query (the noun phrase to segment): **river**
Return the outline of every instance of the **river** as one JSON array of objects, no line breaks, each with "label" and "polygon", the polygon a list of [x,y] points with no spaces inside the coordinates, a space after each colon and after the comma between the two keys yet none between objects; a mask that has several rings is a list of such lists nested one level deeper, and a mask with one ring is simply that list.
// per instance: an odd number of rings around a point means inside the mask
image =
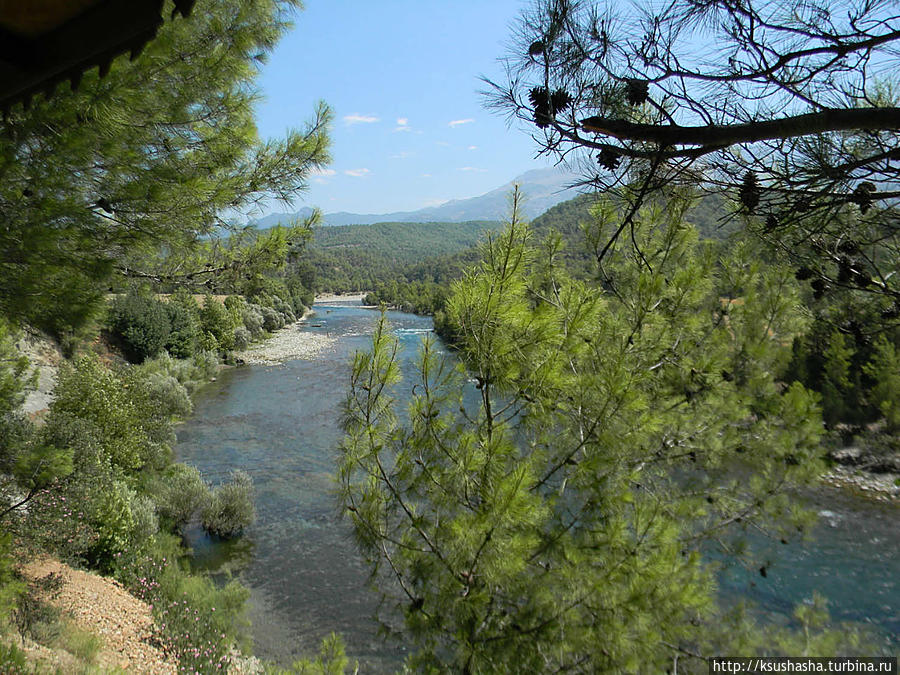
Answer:
[{"label": "river", "polygon": [[[406,656],[403,648],[381,639],[372,618],[377,598],[366,585],[367,573],[351,541],[349,525],[340,519],[333,495],[334,449],[340,438],[339,413],[349,381],[349,365],[356,350],[368,349],[377,311],[346,305],[316,305],[317,316],[303,330],[324,332],[337,340],[314,360],[298,360],[272,366],[255,365],[230,369],[196,395],[193,416],[178,429],[177,459],[195,466],[214,483],[225,478],[232,469],[243,469],[254,477],[258,520],[238,542],[213,542],[197,529],[188,532],[196,566],[221,577],[236,575],[250,590],[254,654],[286,664],[302,654],[314,654],[321,640],[333,631],[343,635],[350,657],[359,660],[365,672],[394,670]],[[767,611],[782,614],[817,590],[827,598],[833,619],[868,624],[895,650],[900,632],[900,529],[897,505],[877,503],[824,486],[810,495],[811,505],[822,514],[811,541],[785,545],[756,542],[772,558],[766,579],[735,566],[721,574],[721,587],[726,597],[748,597]],[[431,330],[430,318],[390,311],[387,315],[405,348],[401,355],[403,366],[410,369],[421,336]]]}]

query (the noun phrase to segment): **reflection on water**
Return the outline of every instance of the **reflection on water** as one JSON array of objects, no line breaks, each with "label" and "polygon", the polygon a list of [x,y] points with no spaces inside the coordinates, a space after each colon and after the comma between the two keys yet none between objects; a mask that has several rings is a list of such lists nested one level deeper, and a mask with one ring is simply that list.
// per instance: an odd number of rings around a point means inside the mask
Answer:
[{"label": "reflection on water", "polygon": [[[251,616],[256,654],[288,664],[294,657],[316,651],[321,639],[333,631],[343,634],[351,657],[359,659],[366,672],[394,670],[404,658],[404,649],[382,641],[372,620],[376,599],[366,586],[367,572],[354,549],[347,524],[338,519],[333,494],[334,448],[340,438],[339,413],[349,381],[349,366],[355,350],[367,349],[378,312],[351,306],[317,307],[318,313],[304,329],[338,338],[334,349],[309,361],[294,361],[275,366],[250,366],[228,370],[196,396],[193,417],[178,430],[178,458],[197,467],[214,482],[225,478],[233,468],[250,472],[255,482],[258,520],[241,541],[214,542],[197,529],[188,533],[197,565],[216,574],[238,576],[251,590]],[[833,513],[817,526],[815,543],[792,543],[771,552],[772,564],[766,580],[733,567],[722,575],[723,591],[749,597],[773,611],[785,611],[818,589],[829,598],[835,619],[869,622],[887,634],[899,634],[900,544],[895,506],[872,504],[825,487],[814,496],[815,508]],[[422,336],[431,330],[430,319],[392,311],[388,316],[403,345],[404,370],[408,370]]]}]

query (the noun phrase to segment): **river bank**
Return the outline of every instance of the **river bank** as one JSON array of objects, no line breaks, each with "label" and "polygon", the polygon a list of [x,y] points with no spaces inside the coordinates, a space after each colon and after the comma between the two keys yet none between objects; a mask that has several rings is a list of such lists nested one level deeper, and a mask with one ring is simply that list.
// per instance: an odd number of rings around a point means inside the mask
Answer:
[{"label": "river bank", "polygon": [[[310,359],[315,358],[327,350],[333,348],[336,338],[323,333],[315,333],[303,330],[306,325],[316,325],[317,311],[312,307],[296,322],[272,334],[272,336],[242,351],[236,352],[234,356],[238,363],[261,365],[271,365],[294,359]],[[314,304],[363,308],[372,308],[363,304],[368,291],[344,294],[321,294],[316,296]]]},{"label": "river bank", "polygon": [[364,291],[344,294],[321,294],[316,296],[315,303],[320,304],[348,306],[355,306],[367,308],[376,307],[373,305],[364,305],[364,298],[371,292]]},{"label": "river bank", "polygon": [[258,343],[252,345],[246,350],[235,352],[234,358],[239,363],[259,365],[271,365],[294,359],[312,359],[331,348],[336,340],[328,335],[304,332],[303,327],[315,313],[309,311],[300,320],[277,331],[270,337]]}]

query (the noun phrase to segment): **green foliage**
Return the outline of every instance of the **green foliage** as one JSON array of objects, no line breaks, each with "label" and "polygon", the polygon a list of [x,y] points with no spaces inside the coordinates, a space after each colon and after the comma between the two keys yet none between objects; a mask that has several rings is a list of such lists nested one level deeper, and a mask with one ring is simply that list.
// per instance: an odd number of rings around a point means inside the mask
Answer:
[{"label": "green foliage", "polygon": [[18,353],[15,347],[16,335],[6,320],[0,316],[0,416],[14,410],[20,406],[30,382],[26,375],[28,368],[28,359]]},{"label": "green foliage", "polygon": [[253,83],[263,60],[289,26],[290,15],[299,3],[293,0],[252,3],[229,0],[198,6],[188,21],[166,21],[138,59],[117,58],[103,79],[96,69],[86,72],[76,92],[60,87],[49,100],[37,100],[29,110],[15,109],[0,123],[0,209],[5,217],[0,242],[0,314],[25,319],[58,335],[82,325],[102,303],[102,292],[115,269],[127,275],[157,274],[158,267],[203,282],[216,267],[237,276],[239,265],[253,273],[253,262],[266,269],[278,255],[283,262],[293,235],[281,232],[266,243],[240,244],[234,252],[205,236],[216,229],[221,211],[246,208],[267,196],[290,201],[305,188],[309,171],[329,160],[327,129],[332,115],[324,104],[318,104],[312,120],[305,128],[289,131],[283,138],[262,141],[252,120],[256,94]]},{"label": "green foliage", "polygon": [[[212,336],[219,351],[230,351],[234,349],[234,338],[235,320],[223,304],[208,294],[205,297],[199,316],[200,330],[206,335]],[[201,338],[201,347],[205,348],[209,346],[203,344],[203,338]]]},{"label": "green foliage", "polygon": [[199,308],[193,297],[182,291],[173,295],[165,305],[171,329],[165,343],[165,350],[175,358],[183,359],[191,357],[196,351],[199,334]]},{"label": "green foliage", "polygon": [[[356,356],[345,411],[339,470],[340,498],[383,595],[416,650],[409,663],[412,668],[480,672],[576,670],[588,662],[593,671],[662,670],[672,662],[672,644],[697,652],[709,649],[707,623],[716,621],[713,569],[700,554],[704,541],[724,547],[748,525],[779,533],[808,520],[790,501],[783,487],[816,477],[820,424],[815,396],[798,384],[782,391],[772,376],[791,355],[785,346],[805,326],[797,288],[787,271],[760,265],[743,245],[720,257],[714,246],[702,244],[671,207],[646,209],[638,216],[634,234],[636,248],[621,246],[607,263],[604,286],[575,279],[554,263],[558,244],[535,248],[528,229],[518,222],[484,245],[482,265],[453,285],[445,310],[462,365],[455,367],[427,341],[423,344],[407,419],[402,422],[393,396],[399,382],[398,343],[382,320],[374,335],[372,352]],[[600,204],[589,237],[616,226],[615,206]]]},{"label": "green foliage", "polygon": [[285,320],[283,315],[270,307],[262,307],[263,325],[264,330],[271,332],[283,328],[285,324]]},{"label": "green foliage", "polygon": [[150,379],[155,375],[172,377],[189,392],[193,392],[200,386],[210,381],[218,373],[219,359],[214,352],[202,351],[194,354],[190,359],[174,359],[167,354],[162,354],[155,359],[147,360],[137,368],[135,372]]},{"label": "green foliage", "polygon": [[312,243],[302,255],[295,274],[319,290],[338,292],[370,290],[378,290],[380,297],[395,305],[413,301],[412,293],[401,299],[387,290],[386,285],[417,282],[432,284],[442,279],[448,281],[459,276],[458,254],[467,250],[467,261],[474,262],[476,256],[470,251],[483,235],[498,228],[500,223],[485,221],[472,221],[463,223],[392,223],[316,228]]},{"label": "green foliage", "polygon": [[118,558],[116,576],[132,593],[152,606],[157,637],[164,651],[178,659],[180,668],[188,672],[207,673],[222,672],[230,663],[229,653],[232,645],[243,642],[246,625],[243,610],[249,592],[234,580],[219,588],[207,578],[188,574],[178,562],[182,552],[176,538],[160,536],[151,540],[147,546],[130,550]]},{"label": "green foliage", "polygon": [[35,675],[35,670],[28,661],[27,654],[14,643],[7,643],[0,640],[0,664],[3,664],[5,671],[8,675]]},{"label": "green foliage", "polygon": [[264,318],[260,307],[254,304],[243,309],[241,316],[244,327],[249,333],[252,339],[259,339],[264,333]]},{"label": "green foliage", "polygon": [[234,348],[239,351],[247,349],[252,342],[252,337],[250,332],[247,328],[240,326],[234,330]]},{"label": "green foliage", "polygon": [[169,341],[172,330],[170,315],[166,305],[150,294],[132,290],[127,295],[115,297],[109,309],[109,330],[119,342],[130,362],[139,363],[160,353]]},{"label": "green foliage", "polygon": [[797,381],[821,394],[825,422],[831,428],[840,430],[846,441],[853,435],[863,433],[864,426],[883,420],[891,432],[896,431],[897,421],[893,394],[897,381],[896,351],[900,340],[900,330],[895,326],[885,326],[884,314],[892,311],[882,299],[858,292],[847,291],[843,294],[809,301],[814,320],[809,330],[794,340],[792,357],[785,370],[785,378],[790,381]]},{"label": "green foliage", "polygon": [[159,413],[174,420],[186,418],[192,411],[192,404],[189,393],[186,387],[180,383],[176,377],[160,373],[152,373],[143,378],[143,383],[146,388],[147,396],[157,404]]},{"label": "green foliage", "polygon": [[155,496],[159,515],[168,521],[173,528],[179,529],[189,522],[192,517],[207,506],[212,496],[210,489],[196,468],[182,464],[176,463],[167,469],[157,482],[153,492]]},{"label": "green foliage", "polygon": [[132,539],[132,535],[135,531],[135,520],[131,511],[131,504],[135,494],[123,482],[114,481],[98,493],[91,516],[99,539],[90,553],[92,560],[102,568],[108,569],[116,556],[126,550]]},{"label": "green foliage", "polygon": [[253,503],[253,483],[251,477],[244,471],[237,470],[232,472],[229,481],[215,488],[203,509],[201,515],[202,524],[205,530],[215,536],[227,538],[233,537],[238,535],[255,520],[255,509]]},{"label": "green foliage", "polygon": [[900,431],[900,355],[894,344],[889,341],[883,334],[876,340],[871,358],[864,368],[865,374],[875,382],[871,390],[871,401],[884,417],[888,431],[894,433]]},{"label": "green foliage", "polygon": [[[344,643],[341,637],[332,632],[328,637],[323,640],[318,655],[314,658],[306,658],[295,661],[289,669],[285,669],[277,667],[268,667],[265,671],[267,675],[344,675],[347,671],[349,660],[346,656]],[[358,672],[358,664],[354,664],[353,673]]]},{"label": "green foliage", "polygon": [[61,368],[55,399],[50,407],[50,419],[57,416],[75,418],[88,425],[104,459],[124,471],[134,471],[169,451],[159,447],[172,434],[168,420],[153,413],[159,412],[158,406],[151,405],[149,394],[136,378],[128,379],[103,366],[95,356],[77,358],[71,365],[66,364]]},{"label": "green foliage", "polygon": [[[11,612],[18,604],[19,597],[25,591],[25,586],[15,573],[14,568],[14,561],[12,553],[12,536],[7,532],[0,532],[0,634],[4,633],[10,619]],[[1,650],[0,652],[0,663],[4,663]]]},{"label": "green foliage", "polygon": [[28,360],[18,353],[14,343],[14,336],[5,320],[0,317],[0,473],[4,477],[0,485],[0,521],[33,498],[35,493],[72,472],[72,451],[67,448],[57,448],[44,442],[35,432],[34,426],[16,409],[23,403],[25,391],[35,382],[36,372],[28,376]]}]

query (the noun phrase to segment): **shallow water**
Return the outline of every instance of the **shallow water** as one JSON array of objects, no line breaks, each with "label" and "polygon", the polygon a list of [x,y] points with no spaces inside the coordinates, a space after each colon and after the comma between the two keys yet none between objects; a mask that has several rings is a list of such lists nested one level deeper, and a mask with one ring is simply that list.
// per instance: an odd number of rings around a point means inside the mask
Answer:
[{"label": "shallow water", "polygon": [[[366,588],[367,573],[350,539],[349,525],[338,519],[333,494],[334,448],[340,439],[339,410],[349,383],[349,365],[356,350],[367,349],[378,312],[356,306],[316,306],[317,314],[305,329],[338,338],[332,347],[311,361],[292,361],[276,366],[249,366],[228,370],[196,396],[194,415],[178,430],[177,458],[194,466],[214,482],[225,478],[230,470],[240,468],[251,474],[255,482],[258,519],[242,539],[232,543],[212,542],[197,529],[189,533],[196,565],[219,575],[235,574],[251,589],[251,618],[255,654],[287,664],[298,655],[315,653],[322,638],[333,631],[343,634],[350,655],[359,660],[366,672],[393,670],[404,660],[404,649],[381,639],[372,618],[376,596]],[[772,560],[767,578],[733,567],[720,577],[726,597],[749,597],[768,611],[785,613],[817,589],[829,599],[833,619],[863,622],[877,629],[885,642],[900,633],[900,535],[897,506],[874,503],[827,487],[809,496],[816,511],[827,511],[814,532],[814,542],[783,545],[760,541],[752,544]],[[422,336],[431,330],[431,319],[392,311],[387,315],[403,344],[403,365],[409,367]]]}]

